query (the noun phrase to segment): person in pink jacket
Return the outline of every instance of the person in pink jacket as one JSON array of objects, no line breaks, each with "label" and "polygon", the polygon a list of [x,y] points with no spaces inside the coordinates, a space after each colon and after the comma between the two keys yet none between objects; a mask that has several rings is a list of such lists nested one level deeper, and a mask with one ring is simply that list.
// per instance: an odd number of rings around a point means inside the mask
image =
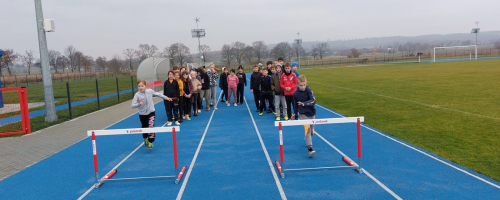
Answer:
[{"label": "person in pink jacket", "polygon": [[297,78],[295,74],[291,71],[291,67],[290,63],[286,63],[285,66],[285,71],[282,75],[280,82],[280,86],[284,89],[284,93],[287,107],[287,111],[288,119],[291,119],[291,114],[292,114],[291,110],[293,101],[293,94],[296,90],[297,86]]},{"label": "person in pink jacket", "polygon": [[227,75],[228,92],[227,101],[227,106],[230,106],[231,100],[231,96],[233,96],[234,102],[234,106],[237,106],[237,86],[239,82],[239,78],[236,76],[235,75],[235,70],[233,69],[232,68],[231,73],[228,77]]}]

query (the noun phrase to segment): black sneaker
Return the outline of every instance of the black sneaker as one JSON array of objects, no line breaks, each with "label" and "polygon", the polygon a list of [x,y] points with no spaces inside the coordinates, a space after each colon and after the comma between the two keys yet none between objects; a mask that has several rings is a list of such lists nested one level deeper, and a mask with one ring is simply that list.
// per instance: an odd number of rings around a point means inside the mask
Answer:
[{"label": "black sneaker", "polygon": [[221,102],[226,102],[226,101],[222,99]]},{"label": "black sneaker", "polygon": [[210,107],[213,107],[213,104],[210,104]]},{"label": "black sneaker", "polygon": [[312,158],[315,154],[316,153],[312,148],[308,148],[309,153],[308,154],[309,158]]}]

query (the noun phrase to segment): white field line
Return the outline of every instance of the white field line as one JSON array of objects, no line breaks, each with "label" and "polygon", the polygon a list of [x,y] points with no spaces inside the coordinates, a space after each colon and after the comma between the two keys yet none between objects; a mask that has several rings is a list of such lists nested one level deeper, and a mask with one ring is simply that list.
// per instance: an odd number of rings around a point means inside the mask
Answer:
[{"label": "white field line", "polygon": [[[370,178],[385,190],[394,197],[399,200],[402,200],[402,198],[400,197],[385,185],[369,173],[366,169],[363,168],[359,170],[361,170]],[[347,156],[341,151],[324,138],[318,133],[315,130],[316,135],[319,137],[340,154],[345,157],[349,158],[350,161],[357,165],[359,165],[351,159]]]},{"label": "white field line", "polygon": [[[215,109],[214,109],[205,129],[204,133],[201,139],[197,149],[190,165],[178,194],[176,199],[179,200],[182,198],[183,193],[185,189],[191,173],[195,163],[200,150],[204,140],[209,127],[215,112]],[[219,98],[218,97],[216,104],[214,105],[216,108],[217,104],[217,103],[220,99],[222,95],[222,93],[220,93]],[[204,97],[207,98],[211,98],[209,97]]]},{"label": "white field line", "polygon": [[264,144],[257,126],[255,122],[252,114],[249,108],[246,98],[244,98],[248,111],[252,119],[252,121],[259,139],[262,147],[264,151],[265,155],[271,171],[272,173],[277,186],[282,200],[286,200],[287,199],[285,194],[278,177],[274,169],[273,163],[272,162],[270,158],[266,148]]},{"label": "white field line", "polygon": [[[478,176],[459,168],[440,159],[433,156],[414,147],[397,140],[371,128],[363,124],[361,124],[361,126],[391,140],[407,147],[425,155],[435,160],[451,167],[455,169],[473,177],[490,185],[499,189],[500,189],[500,186],[493,183]],[[345,117],[331,110],[320,105],[317,105],[320,107],[324,109],[341,117]]]},{"label": "white field line", "polygon": [[480,117],[497,120],[500,120],[500,118],[491,117],[491,116],[482,115],[474,113],[463,111],[455,109],[447,108],[434,105],[427,104],[415,101],[405,99],[394,97],[378,94],[349,88],[338,86],[325,84],[311,81],[313,83],[314,83],[331,87],[334,87],[352,91],[360,93],[368,94],[382,97],[387,98],[403,101],[412,103],[428,107],[441,109],[451,111]]}]

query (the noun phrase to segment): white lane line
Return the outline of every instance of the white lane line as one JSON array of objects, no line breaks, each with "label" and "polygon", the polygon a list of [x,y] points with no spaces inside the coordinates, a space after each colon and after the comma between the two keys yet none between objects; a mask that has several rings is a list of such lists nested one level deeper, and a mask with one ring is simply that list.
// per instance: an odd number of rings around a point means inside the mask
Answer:
[{"label": "white lane line", "polygon": [[[195,163],[200,150],[204,140],[209,127],[215,112],[215,109],[214,109],[210,118],[207,125],[203,135],[201,139],[198,147],[193,158],[188,170],[186,174],[183,182],[177,197],[176,199],[179,200],[181,199],[186,186]],[[221,92],[215,106],[217,106],[217,103],[220,99],[222,94]],[[205,97],[208,98],[210,97]]]},{"label": "white lane line", "polygon": [[477,116],[480,117],[492,119],[496,120],[500,120],[500,118],[497,118],[489,116],[473,113],[460,110],[443,107],[441,107],[434,105],[427,104],[411,100],[405,99],[389,96],[373,93],[344,87],[339,86],[331,85],[315,82],[312,83],[314,83],[326,86],[335,87],[360,93],[368,94],[382,97],[387,98],[403,101],[409,102],[424,106],[446,110],[460,113]]},{"label": "white lane line", "polygon": [[[402,200],[402,198],[400,197],[385,185],[369,173],[366,169],[362,168],[361,170],[370,178],[385,190],[394,197],[399,200]],[[345,157],[349,158],[350,161],[357,165],[359,165],[352,159],[351,159],[345,154],[337,148],[315,131],[315,135],[316,135],[319,137],[340,154]]]},{"label": "white lane line", "polygon": [[[390,137],[385,134],[375,130],[363,124],[361,124],[361,126],[378,134],[398,143],[416,151],[425,155],[433,159],[451,167],[455,169],[473,177],[490,185],[499,189],[500,189],[500,186],[493,183],[478,176],[459,168],[440,159],[426,153],[416,148]],[[331,110],[320,105],[317,105],[320,107],[326,110],[339,116],[344,118],[345,117]]]},{"label": "white lane line", "polygon": [[264,151],[265,155],[271,171],[275,180],[277,186],[282,200],[286,200],[287,199],[285,194],[278,177],[276,173],[272,162],[270,158],[264,143],[262,139],[259,131],[255,122],[252,114],[247,103],[246,98],[244,98],[248,111],[252,119],[252,121],[259,139],[262,147]]},{"label": "white lane line", "polygon": [[[107,174],[113,170],[116,169],[122,164],[132,155],[145,143],[143,141],[138,147],[127,156],[119,163],[114,167],[107,173],[105,174]],[[94,186],[91,186],[87,191],[78,198],[78,200],[80,200],[82,199],[91,192],[94,188]],[[131,115],[109,126],[103,129],[106,129],[119,122],[122,121],[127,118],[132,116],[133,115],[137,114],[135,113]],[[163,127],[167,124],[165,122],[165,124],[161,126]]]}]

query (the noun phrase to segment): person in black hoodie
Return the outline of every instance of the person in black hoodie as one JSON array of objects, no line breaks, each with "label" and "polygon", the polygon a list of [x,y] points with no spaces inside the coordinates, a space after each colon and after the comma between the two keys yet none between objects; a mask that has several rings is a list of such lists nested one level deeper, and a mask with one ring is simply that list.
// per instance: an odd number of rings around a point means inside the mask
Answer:
[{"label": "person in black hoodie", "polygon": [[260,107],[259,103],[260,97],[260,79],[262,75],[263,74],[259,72],[260,67],[258,65],[254,65],[253,68],[253,72],[251,76],[250,83],[250,89],[254,96],[255,103],[257,110],[256,112],[260,112]]},{"label": "person in black hoodie", "polygon": [[163,94],[169,97],[173,100],[171,101],[164,101],[166,112],[168,118],[167,125],[172,125],[172,121],[173,115],[175,118],[175,124],[177,125],[181,125],[178,121],[178,114],[179,98],[180,92],[178,83],[174,78],[174,74],[173,70],[168,72],[168,77],[169,77],[164,83],[164,90]]},{"label": "person in black hoodie", "polygon": [[270,109],[268,110],[271,111],[273,107],[274,108],[272,97],[271,81],[271,77],[268,75],[268,71],[266,70],[262,70],[262,75],[260,79],[260,114],[258,115],[262,116],[263,114],[263,110],[266,106],[266,100],[268,100]]},{"label": "person in black hoodie", "polygon": [[202,82],[202,90],[201,88],[200,98],[204,98],[202,97],[205,96],[205,100],[206,104],[205,103],[206,111],[209,111],[210,109],[210,80],[205,70],[206,69],[202,67],[198,69],[202,70],[200,71],[202,72],[200,76],[201,76]]},{"label": "person in black hoodie", "polygon": [[[294,110],[294,114],[292,115],[292,119],[297,118],[300,112],[300,119],[303,120],[311,119],[315,119],[316,112],[315,105],[316,101],[312,91],[307,85],[307,81],[304,75],[297,77],[297,82],[298,88],[293,94]],[[305,125],[305,138],[309,153],[309,157],[313,157],[316,152],[312,149],[312,137],[314,133],[314,125]]]},{"label": "person in black hoodie", "polygon": [[221,102],[225,102],[227,100],[228,96],[228,86],[227,82],[228,70],[226,67],[223,67],[222,70],[223,71],[220,77],[219,82],[219,86],[223,92],[222,94],[221,101]]},{"label": "person in black hoodie", "polygon": [[247,86],[247,82],[246,75],[243,71],[243,69],[242,65],[239,65],[238,69],[238,73],[236,75],[238,78],[238,82],[239,80],[237,87],[237,98],[238,98],[235,103],[238,103],[243,104],[244,96],[244,88],[248,87]]}]

